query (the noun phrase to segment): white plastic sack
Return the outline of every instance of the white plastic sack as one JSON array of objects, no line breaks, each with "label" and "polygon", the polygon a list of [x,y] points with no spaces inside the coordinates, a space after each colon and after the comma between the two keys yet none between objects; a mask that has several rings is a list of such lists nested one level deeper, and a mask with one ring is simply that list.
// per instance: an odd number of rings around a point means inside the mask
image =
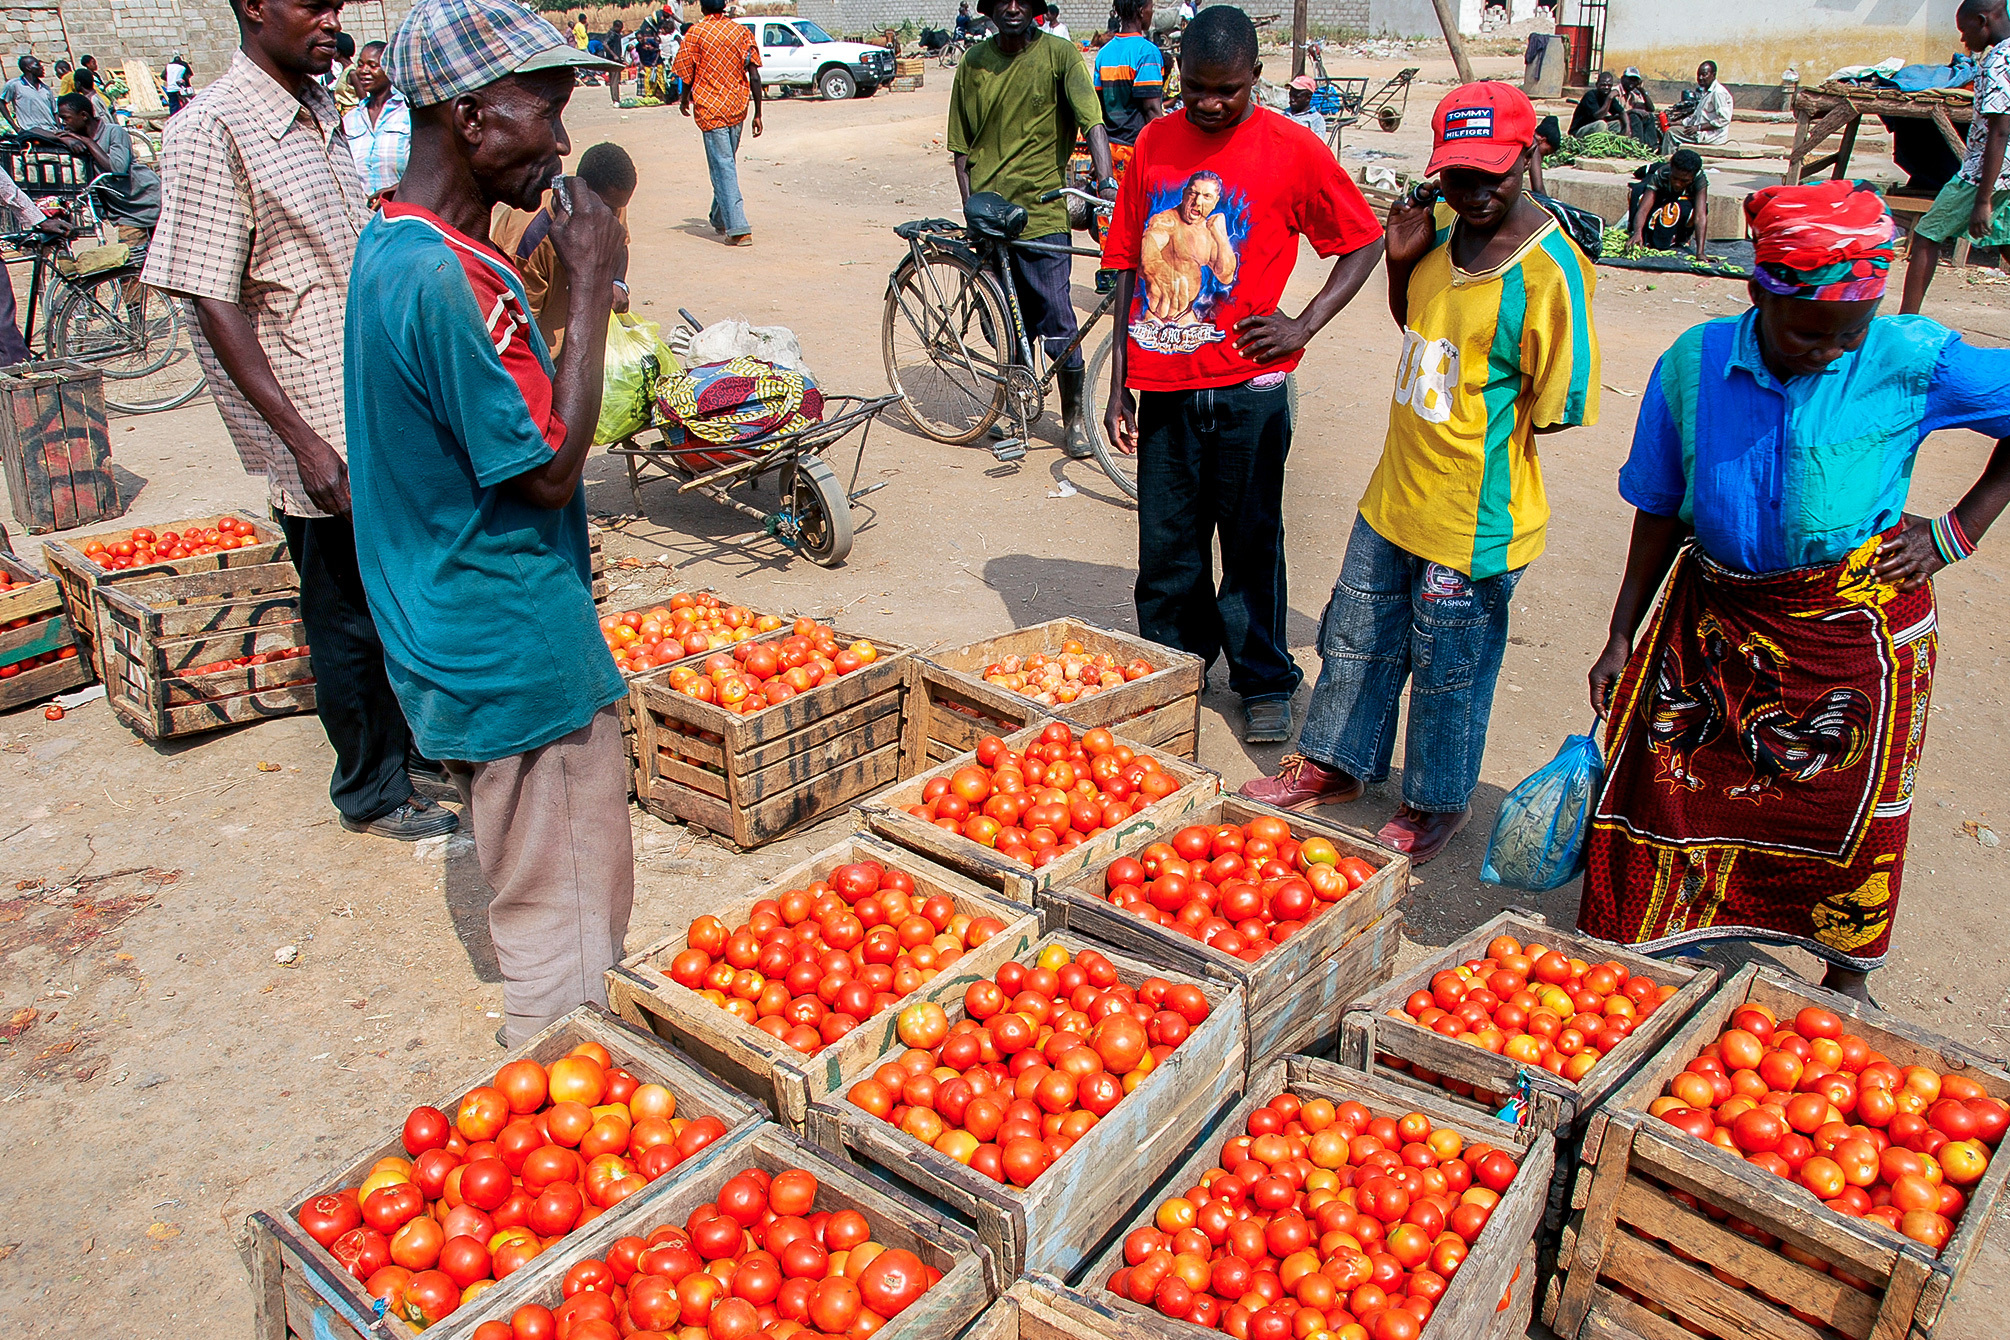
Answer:
[{"label": "white plastic sack", "polygon": [[712,323],[689,337],[688,348],[677,350],[687,366],[700,366],[724,362],[741,357],[753,357],[790,371],[808,371],[795,332],[784,326],[751,327],[746,321],[726,320]]}]

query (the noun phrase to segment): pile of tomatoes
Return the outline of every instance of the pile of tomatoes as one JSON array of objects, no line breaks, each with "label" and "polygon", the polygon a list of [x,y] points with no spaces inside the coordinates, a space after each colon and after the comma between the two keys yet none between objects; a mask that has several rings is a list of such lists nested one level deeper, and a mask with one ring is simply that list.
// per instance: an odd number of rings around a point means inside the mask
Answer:
[{"label": "pile of tomatoes", "polygon": [[1030,967],[1013,961],[965,990],[964,1018],[951,1025],[944,1007],[928,1001],[904,1008],[895,1024],[907,1051],[852,1087],[846,1095],[855,1106],[1000,1183],[1029,1186],[1160,1064],[1211,1012],[1200,988],[1149,977],[1134,988],[1120,980],[1114,964],[1092,949],[1073,954],[1060,944],[1049,944]]},{"label": "pile of tomatoes", "polygon": [[121,570],[153,563],[250,547],[261,542],[252,522],[227,514],[218,518],[214,526],[189,525],[181,532],[135,528],[122,539],[91,538],[81,546],[82,555],[108,570]]},{"label": "pile of tomatoes", "polygon": [[711,593],[678,593],[662,605],[602,617],[599,623],[609,650],[622,672],[630,674],[668,664],[686,657],[718,650],[782,627],[783,621],[779,616],[758,613],[737,605],[724,605]]},{"label": "pile of tomatoes", "polygon": [[941,1274],[910,1251],[876,1242],[870,1222],[857,1209],[816,1210],[820,1184],[811,1171],[788,1168],[776,1174],[751,1166],[724,1182],[713,1201],[696,1208],[682,1228],[669,1224],[615,1241],[604,1257],[577,1262],[564,1276],[557,1309],[531,1304],[516,1309],[509,1322],[485,1321],[473,1331],[472,1340],[689,1340],[752,1340],[759,1336],[871,1336],[941,1280]]},{"label": "pile of tomatoes", "polygon": [[[1569,1081],[1579,1080],[1678,988],[1632,974],[1615,960],[1592,964],[1536,943],[1524,944],[1506,934],[1490,941],[1486,956],[1434,974],[1428,988],[1411,994],[1404,1007],[1389,1014],[1522,1063],[1543,1068]],[[1384,1055],[1377,1060],[1393,1069],[1411,1069],[1417,1077],[1471,1097],[1472,1089]],[[1504,1095],[1484,1094],[1486,1101],[1504,1101]]]},{"label": "pile of tomatoes", "polygon": [[179,673],[185,677],[199,676],[228,670],[310,657],[309,646],[301,645],[296,647],[275,649],[271,651],[222,660],[188,668]]},{"label": "pile of tomatoes", "polygon": [[1331,841],[1316,836],[1296,841],[1286,820],[1260,815],[1244,825],[1188,826],[1166,841],[1149,844],[1136,856],[1114,860],[1104,875],[1110,903],[1231,955],[1253,962],[1376,874],[1373,866],[1356,857],[1342,857]]},{"label": "pile of tomatoes", "polygon": [[643,1083],[613,1062],[600,1043],[585,1043],[547,1067],[527,1058],[506,1063],[489,1084],[464,1094],[451,1118],[435,1107],[415,1107],[404,1122],[402,1141],[408,1156],[381,1158],[359,1185],[312,1198],[295,1211],[300,1226],[404,1319],[428,1325],[529,1261],[573,1229],[589,1222],[727,1133],[718,1117],[677,1118],[677,1097],[660,1085]]},{"label": "pile of tomatoes", "polygon": [[1512,1153],[1476,1143],[1414,1111],[1391,1120],[1354,1101],[1305,1100],[1288,1091],[1248,1116],[1245,1134],[1229,1139],[1200,1184],[1158,1205],[1152,1226],[1134,1229],[1125,1240],[1125,1264],[1105,1284],[1111,1292],[1179,1320],[1224,1331],[1240,1340],[1279,1340],[1326,1335],[1348,1340],[1415,1340],[1520,1168]]},{"label": "pile of tomatoes", "polygon": [[1842,1215],[1876,1218],[1938,1252],[1967,1204],[1965,1191],[1981,1179],[2010,1121],[2010,1107],[1969,1078],[1920,1065],[1898,1066],[1846,1031],[1838,1014],[1811,1005],[1784,1024],[1767,1007],[1749,1001],[1734,1012],[1729,1025],[1651,1104],[1649,1114],[1795,1184]]},{"label": "pile of tomatoes", "polygon": [[1104,728],[1089,729],[1078,740],[1069,726],[1053,721],[1021,753],[1012,751],[998,736],[985,736],[975,750],[975,763],[926,782],[919,802],[905,811],[1037,869],[1178,790],[1181,784],[1148,755],[1139,755]]},{"label": "pile of tomatoes", "polygon": [[762,641],[743,641],[700,662],[675,665],[668,674],[671,689],[742,715],[752,714],[813,688],[828,678],[845,676],[875,662],[880,654],[872,642],[861,639],[841,648],[834,631],[809,619],[797,619],[788,636]]},{"label": "pile of tomatoes", "polygon": [[666,971],[673,980],[808,1056],[835,1041],[932,979],[962,955],[1005,929],[999,918],[961,914],[946,895],[918,900],[911,875],[868,861],[838,866],[827,877],[754,903],[745,922],[730,930],[718,916],[700,916],[687,929],[687,947],[672,957]]},{"label": "pile of tomatoes", "polygon": [[985,667],[981,676],[986,682],[1047,706],[1060,705],[1095,696],[1106,690],[1149,676],[1157,668],[1140,657],[1122,665],[1108,653],[1090,654],[1080,642],[1066,641],[1058,653],[1038,653],[1026,658],[1013,654]]}]

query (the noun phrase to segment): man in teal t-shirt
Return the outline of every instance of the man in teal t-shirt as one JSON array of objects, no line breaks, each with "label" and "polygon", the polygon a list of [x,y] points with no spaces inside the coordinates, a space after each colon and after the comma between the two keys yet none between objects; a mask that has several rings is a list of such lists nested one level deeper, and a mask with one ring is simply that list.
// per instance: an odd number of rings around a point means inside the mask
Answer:
[{"label": "man in teal t-shirt", "polygon": [[605,66],[513,0],[420,0],[385,51],[382,64],[412,109],[411,153],[398,195],[368,223],[358,243],[345,322],[345,389],[359,569],[384,646],[387,673],[422,750],[445,763],[468,807],[480,866],[494,893],[489,929],[505,979],[503,1042],[515,1046],[581,1003],[605,1004],[604,972],[620,957],[634,891],[625,759],[614,708],[626,688],[605,647],[593,605],[581,474],[598,416],[612,280],[624,230],[598,197],[571,178],[553,192],[551,238],[574,281],[573,306],[557,366],[532,318],[520,276],[488,242],[488,221],[497,202],[533,210],[563,160],[559,120],[579,66]]}]

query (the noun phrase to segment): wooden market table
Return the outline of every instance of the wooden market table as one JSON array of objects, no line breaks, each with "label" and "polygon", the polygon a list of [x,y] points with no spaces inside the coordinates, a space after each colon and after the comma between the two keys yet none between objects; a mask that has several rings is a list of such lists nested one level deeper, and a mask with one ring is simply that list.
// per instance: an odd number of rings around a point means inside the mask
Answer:
[{"label": "wooden market table", "polygon": [[[1797,130],[1784,178],[1785,184],[1796,185],[1828,169],[1837,180],[1845,176],[1863,115],[1932,119],[1957,157],[1965,154],[1965,139],[1954,127],[1952,111],[1962,111],[1972,116],[1972,89],[1967,87],[1930,90],[1913,93],[1830,82],[1798,93],[1793,102]],[[1840,131],[1840,146],[1809,163],[1808,156]]]}]

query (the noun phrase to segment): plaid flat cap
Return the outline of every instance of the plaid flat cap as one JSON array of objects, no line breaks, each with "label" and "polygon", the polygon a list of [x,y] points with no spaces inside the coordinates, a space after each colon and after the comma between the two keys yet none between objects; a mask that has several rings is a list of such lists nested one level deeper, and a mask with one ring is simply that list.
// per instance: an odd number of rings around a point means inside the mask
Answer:
[{"label": "plaid flat cap", "polygon": [[410,11],[383,53],[382,63],[391,81],[412,107],[433,106],[473,92],[514,74],[559,68],[616,68],[617,63],[575,48],[550,22],[511,0],[420,0]]}]

